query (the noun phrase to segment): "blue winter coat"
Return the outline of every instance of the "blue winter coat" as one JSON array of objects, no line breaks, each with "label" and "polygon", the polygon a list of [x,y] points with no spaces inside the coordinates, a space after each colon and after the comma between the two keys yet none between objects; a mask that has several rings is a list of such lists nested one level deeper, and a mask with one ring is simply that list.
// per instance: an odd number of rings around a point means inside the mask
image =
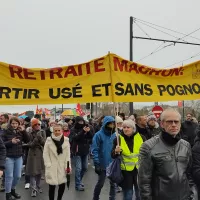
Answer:
[{"label": "blue winter coat", "polygon": [[106,116],[104,119],[103,124],[101,130],[96,133],[93,138],[92,147],[92,153],[93,157],[94,165],[98,165],[103,169],[105,170],[108,165],[112,162],[111,154],[113,143],[114,138],[115,140],[116,135],[109,132],[105,129],[106,124],[110,122],[114,122],[115,121],[113,117],[111,116]]}]

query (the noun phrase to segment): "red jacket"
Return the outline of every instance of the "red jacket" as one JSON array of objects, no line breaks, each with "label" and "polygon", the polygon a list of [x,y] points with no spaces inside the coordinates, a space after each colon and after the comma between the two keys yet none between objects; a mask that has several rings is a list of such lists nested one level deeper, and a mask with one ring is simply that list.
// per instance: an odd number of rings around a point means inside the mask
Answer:
[{"label": "red jacket", "polygon": [[68,131],[63,131],[63,134],[65,137],[69,137],[70,133],[70,130],[66,130]]}]

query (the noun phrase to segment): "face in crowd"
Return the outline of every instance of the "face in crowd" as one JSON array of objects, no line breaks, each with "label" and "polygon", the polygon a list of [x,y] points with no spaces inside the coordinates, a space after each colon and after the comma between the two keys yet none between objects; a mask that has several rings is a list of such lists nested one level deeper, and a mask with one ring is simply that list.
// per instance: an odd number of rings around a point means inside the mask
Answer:
[{"label": "face in crowd", "polygon": [[39,123],[35,124],[34,123],[33,129],[37,131],[41,129],[41,124]]},{"label": "face in crowd", "polygon": [[137,122],[139,126],[144,127],[146,126],[147,122],[147,116],[140,116]]},{"label": "face in crowd", "polygon": [[63,125],[63,131],[68,131],[69,129],[68,124],[67,123]]},{"label": "face in crowd", "polygon": [[123,122],[119,122],[118,124],[117,122],[117,128],[121,130],[123,129]]},{"label": "face in crowd", "polygon": [[0,118],[0,125],[6,123],[8,123],[9,118],[8,120],[4,115],[1,115]]},{"label": "face in crowd", "polygon": [[131,136],[135,133],[136,129],[135,123],[131,120],[129,118],[127,121],[126,119],[123,123],[123,132],[126,136],[130,137]]},{"label": "face in crowd", "polygon": [[151,127],[155,127],[156,125],[156,119],[152,119],[148,121],[148,125]]},{"label": "face in crowd", "polygon": [[67,123],[70,125],[74,124],[73,123],[73,121],[71,120]]},{"label": "face in crowd", "polygon": [[14,130],[18,129],[20,125],[19,122],[19,121],[12,120],[10,126],[11,124],[11,126]]},{"label": "face in crowd", "polygon": [[188,121],[192,121],[192,115],[191,114],[187,114],[186,117],[187,122]]},{"label": "face in crowd", "polygon": [[58,124],[53,127],[53,132],[56,137],[60,137],[58,136],[62,135],[63,132],[62,129],[61,125]]},{"label": "face in crowd", "polygon": [[181,117],[179,113],[175,111],[171,110],[172,111],[164,111],[161,116],[161,127],[169,134],[175,137],[180,131],[181,125]]}]

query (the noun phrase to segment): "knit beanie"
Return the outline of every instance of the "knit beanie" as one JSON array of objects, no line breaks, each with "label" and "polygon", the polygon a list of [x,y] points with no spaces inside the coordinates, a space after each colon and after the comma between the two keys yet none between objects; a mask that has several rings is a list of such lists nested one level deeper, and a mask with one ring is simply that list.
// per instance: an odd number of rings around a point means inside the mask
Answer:
[{"label": "knit beanie", "polygon": [[157,121],[157,119],[153,112],[149,112],[147,116],[147,122],[151,121],[149,120],[153,120]]},{"label": "knit beanie", "polygon": [[26,122],[30,123],[31,119],[28,117],[27,117],[23,120]]},{"label": "knit beanie", "polygon": [[117,116],[116,117],[116,123],[123,123],[123,121],[121,117]]},{"label": "knit beanie", "polygon": [[83,117],[77,116],[75,119],[76,124],[77,123],[81,121],[85,122],[83,121],[85,121]]},{"label": "knit beanie", "polygon": [[31,125],[32,127],[36,125],[36,124],[40,124],[40,121],[38,119],[34,118],[31,120]]}]

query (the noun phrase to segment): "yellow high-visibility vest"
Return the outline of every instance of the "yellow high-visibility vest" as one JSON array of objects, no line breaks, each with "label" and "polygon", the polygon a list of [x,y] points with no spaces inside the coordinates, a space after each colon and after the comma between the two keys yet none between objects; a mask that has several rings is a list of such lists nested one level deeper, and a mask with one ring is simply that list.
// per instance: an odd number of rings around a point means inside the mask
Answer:
[{"label": "yellow high-visibility vest", "polygon": [[130,171],[134,170],[135,166],[138,170],[138,163],[139,151],[141,146],[143,142],[143,140],[139,133],[137,133],[134,137],[133,139],[134,141],[133,153],[131,153],[125,140],[124,137],[120,135],[120,146],[122,150],[122,152],[121,157],[122,155],[121,169],[126,171]]}]

